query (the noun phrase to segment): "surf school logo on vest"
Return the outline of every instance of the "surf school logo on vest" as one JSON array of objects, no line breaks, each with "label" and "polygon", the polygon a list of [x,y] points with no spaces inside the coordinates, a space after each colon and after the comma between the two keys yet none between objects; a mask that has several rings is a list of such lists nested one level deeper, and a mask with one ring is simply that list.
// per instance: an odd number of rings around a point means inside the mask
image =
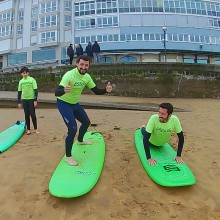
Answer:
[{"label": "surf school logo on vest", "polygon": [[76,171],[75,173],[78,174],[83,175],[94,176],[96,174],[92,172]]},{"label": "surf school logo on vest", "polygon": [[158,127],[157,129],[156,127],[156,131],[160,133],[169,133],[173,131],[169,128],[166,129]]},{"label": "surf school logo on vest", "polygon": [[74,86],[85,86],[85,82],[76,82],[75,81]]}]

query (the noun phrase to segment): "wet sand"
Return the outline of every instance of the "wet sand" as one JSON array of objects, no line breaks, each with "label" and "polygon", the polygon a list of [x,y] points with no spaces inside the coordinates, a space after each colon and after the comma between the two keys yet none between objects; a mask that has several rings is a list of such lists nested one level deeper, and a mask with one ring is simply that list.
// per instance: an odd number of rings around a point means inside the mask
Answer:
[{"label": "wet sand", "polygon": [[[148,118],[155,112],[146,111],[112,110],[87,109],[91,122],[98,125],[94,128],[103,133],[106,143],[106,159],[102,174],[96,186],[87,194],[81,197],[72,199],[62,199],[54,197],[48,192],[48,186],[51,176],[64,153],[64,140],[66,129],[57,109],[36,109],[39,127],[41,134],[24,135],[13,147],[0,154],[0,171],[1,175],[0,182],[1,187],[0,200],[0,219],[16,220],[31,219],[75,220],[129,219],[133,220],[152,219],[158,220],[174,219],[181,220],[190,219],[209,220],[220,219],[220,193],[219,189],[220,177],[220,161],[219,157],[220,151],[220,119],[219,115],[220,109],[220,99],[143,99],[144,102],[158,104],[164,101],[173,103],[174,107],[184,109],[189,111],[175,113],[181,121],[185,136],[185,142],[182,157],[196,175],[197,183],[193,186],[187,187],[167,188],[158,185],[151,180],[143,168],[138,157],[134,144],[134,130],[147,122]],[[23,111],[15,108],[1,108],[0,113],[1,117],[0,132],[19,120],[23,121],[24,116]],[[177,138],[175,134],[170,142],[176,150],[177,147]],[[115,127],[120,128],[115,131]],[[131,98],[131,102],[135,99]]]}]

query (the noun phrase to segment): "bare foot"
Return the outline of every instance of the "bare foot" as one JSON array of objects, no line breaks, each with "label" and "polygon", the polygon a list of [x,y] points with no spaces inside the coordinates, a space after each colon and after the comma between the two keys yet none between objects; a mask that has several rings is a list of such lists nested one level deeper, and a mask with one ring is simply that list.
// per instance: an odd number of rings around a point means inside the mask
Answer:
[{"label": "bare foot", "polygon": [[77,166],[79,164],[77,162],[72,159],[72,157],[66,157],[66,160],[65,160],[69,165],[73,166]]},{"label": "bare foot", "polygon": [[92,145],[94,143],[91,141],[87,141],[79,142],[78,140],[78,144],[81,145]]},{"label": "bare foot", "polygon": [[30,133],[30,130],[27,130],[26,134],[29,135],[30,135],[31,131]]},{"label": "bare foot", "polygon": [[39,130],[35,130],[36,134],[40,134],[40,131]]}]

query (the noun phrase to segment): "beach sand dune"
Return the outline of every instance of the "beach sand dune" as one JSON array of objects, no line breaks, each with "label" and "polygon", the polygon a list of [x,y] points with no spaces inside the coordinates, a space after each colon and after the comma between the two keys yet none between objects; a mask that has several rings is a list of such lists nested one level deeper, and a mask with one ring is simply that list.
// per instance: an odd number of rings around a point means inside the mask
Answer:
[{"label": "beach sand dune", "polygon": [[[121,110],[106,110],[90,109],[86,110],[92,122],[98,126],[89,128],[89,130],[95,130],[103,132],[106,143],[106,160],[100,180],[91,192],[81,197],[72,199],[62,199],[54,197],[48,192],[48,185],[52,174],[64,154],[64,140],[66,133],[66,128],[57,109],[37,109],[38,124],[41,132],[39,136],[33,132],[29,136],[25,135],[11,148],[0,154],[0,184],[1,188],[0,199],[0,219],[15,220],[31,219],[42,220],[79,220],[84,219],[92,220],[125,219],[138,220],[146,219],[159,220],[163,219],[182,220],[209,220],[220,219],[220,193],[219,189],[220,177],[220,133],[220,101],[216,99],[149,99],[148,102],[158,104],[163,101],[170,101],[175,107],[184,109],[189,111],[176,113],[181,121],[185,136],[185,142],[182,157],[195,174],[197,181],[195,185],[188,187],[167,188],[158,185],[151,180],[143,168],[138,157],[134,144],[134,135],[135,129],[146,123],[152,112]],[[0,131],[4,130],[18,120],[24,120],[23,110],[1,108],[0,112],[1,118]],[[174,134],[170,142],[176,150],[177,144],[177,138]]]}]

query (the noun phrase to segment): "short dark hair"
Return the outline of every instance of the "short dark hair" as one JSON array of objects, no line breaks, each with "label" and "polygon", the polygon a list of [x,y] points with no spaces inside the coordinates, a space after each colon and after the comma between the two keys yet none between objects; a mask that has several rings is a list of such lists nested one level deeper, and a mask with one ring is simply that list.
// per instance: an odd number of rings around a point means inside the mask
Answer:
[{"label": "short dark hair", "polygon": [[169,115],[173,113],[173,105],[170,103],[162,103],[158,106],[161,108],[167,109],[168,116]]},{"label": "short dark hair", "polygon": [[27,66],[23,66],[22,68],[21,66],[20,73],[27,72],[29,73],[29,70]]},{"label": "short dark hair", "polygon": [[76,61],[76,63],[79,63],[81,58],[83,60],[86,61],[90,61],[90,60],[89,56],[86,55],[82,55],[78,57]]}]

